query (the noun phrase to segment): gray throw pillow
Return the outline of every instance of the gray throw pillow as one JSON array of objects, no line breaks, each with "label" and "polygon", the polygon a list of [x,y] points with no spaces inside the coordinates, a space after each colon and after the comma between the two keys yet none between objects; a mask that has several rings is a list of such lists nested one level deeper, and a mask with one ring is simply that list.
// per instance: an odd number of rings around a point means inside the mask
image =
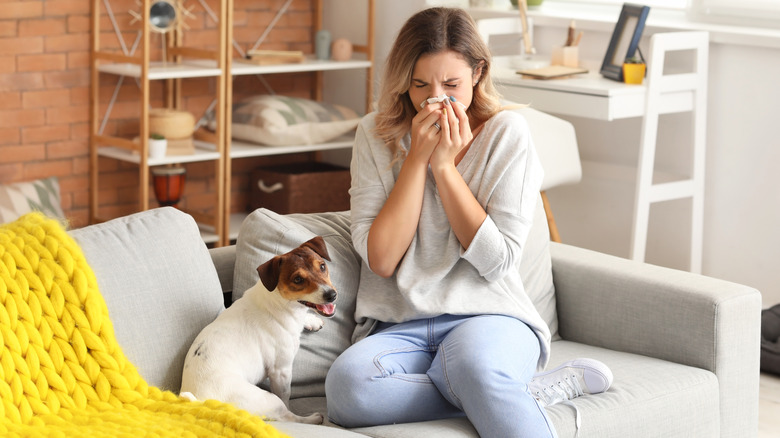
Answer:
[{"label": "gray throw pillow", "polygon": [[324,396],[324,383],[327,372],[333,362],[351,343],[352,334],[356,325],[354,319],[355,303],[360,272],[360,260],[351,243],[349,213],[345,212],[280,215],[266,209],[258,209],[249,215],[242,224],[236,246],[233,299],[238,299],[258,281],[257,267],[277,255],[285,253],[318,235],[324,237],[331,260],[328,264],[331,280],[338,293],[336,314],[333,318],[325,319],[324,328],[317,332],[302,332],[301,346],[293,365],[292,398],[319,396]]},{"label": "gray throw pillow", "polygon": [[180,388],[184,358],[197,334],[224,309],[224,298],[214,265],[192,217],[172,207],[164,207],[139,213],[71,231],[71,235],[81,247],[89,264],[95,273],[99,289],[106,302],[117,340],[126,355],[150,385],[177,392]]},{"label": "gray throw pillow", "polygon": [[532,228],[527,239],[520,264],[520,270],[526,292],[543,319],[548,325],[553,340],[559,340],[555,292],[553,283],[550,248],[549,230],[541,196],[539,195]]}]

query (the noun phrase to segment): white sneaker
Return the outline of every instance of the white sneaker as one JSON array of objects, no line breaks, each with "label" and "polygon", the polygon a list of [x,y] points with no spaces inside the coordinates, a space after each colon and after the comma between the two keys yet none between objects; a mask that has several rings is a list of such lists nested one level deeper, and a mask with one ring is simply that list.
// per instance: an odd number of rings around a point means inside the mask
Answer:
[{"label": "white sneaker", "polygon": [[531,393],[544,407],[567,401],[586,394],[598,394],[608,390],[613,380],[612,372],[605,364],[595,359],[581,358],[565,362],[561,365],[549,371],[537,374],[533,377],[528,386]]}]

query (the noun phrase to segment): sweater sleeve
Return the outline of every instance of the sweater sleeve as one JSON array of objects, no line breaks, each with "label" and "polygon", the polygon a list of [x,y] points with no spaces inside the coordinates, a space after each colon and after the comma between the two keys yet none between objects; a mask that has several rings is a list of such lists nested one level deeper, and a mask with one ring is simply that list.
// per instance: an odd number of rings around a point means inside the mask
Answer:
[{"label": "sweater sleeve", "polygon": [[461,256],[476,268],[482,277],[491,282],[499,280],[512,270],[516,270],[519,265],[525,245],[533,220],[536,201],[543,177],[543,171],[531,139],[527,123],[523,117],[516,113],[511,113],[490,134],[487,141],[492,142],[492,153],[481,182],[481,186],[477,194],[485,207],[487,215],[467,250],[462,251]]},{"label": "sweater sleeve", "polygon": [[[369,231],[373,222],[387,199],[389,193],[383,183],[383,176],[385,180],[389,176],[381,174],[391,172],[388,159],[389,151],[381,150],[376,151],[371,131],[373,127],[373,115],[368,115],[363,119],[358,127],[353,148],[350,170],[351,174],[350,202],[351,222],[351,232],[354,247],[364,261],[368,261],[367,242]],[[375,151],[380,153],[377,158]],[[385,145],[380,145],[383,149]],[[393,175],[389,175],[391,180]]]}]

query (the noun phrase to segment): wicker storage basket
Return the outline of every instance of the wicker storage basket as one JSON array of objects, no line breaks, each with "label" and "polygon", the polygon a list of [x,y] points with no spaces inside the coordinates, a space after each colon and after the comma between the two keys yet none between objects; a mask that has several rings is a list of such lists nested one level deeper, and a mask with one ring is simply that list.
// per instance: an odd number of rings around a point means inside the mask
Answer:
[{"label": "wicker storage basket", "polygon": [[262,207],[281,214],[298,213],[307,213],[348,210],[350,207],[348,191],[351,183],[349,169],[325,163],[313,162],[307,162],[256,169],[252,174],[251,183],[250,209],[256,209]]}]

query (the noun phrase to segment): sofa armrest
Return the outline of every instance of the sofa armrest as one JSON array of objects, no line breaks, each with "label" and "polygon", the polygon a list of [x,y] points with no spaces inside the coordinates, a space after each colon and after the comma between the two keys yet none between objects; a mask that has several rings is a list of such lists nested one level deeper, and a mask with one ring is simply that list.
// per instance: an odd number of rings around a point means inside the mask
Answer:
[{"label": "sofa armrest", "polygon": [[236,246],[233,245],[228,246],[208,249],[210,254],[218,275],[218,277],[222,287],[223,294],[230,294],[233,290],[233,280],[236,257]]},{"label": "sofa armrest", "polygon": [[649,356],[709,370],[716,374],[719,381],[721,400],[721,436],[751,436],[757,433],[758,392],[759,380],[761,295],[756,289],[718,279],[633,261],[567,245],[554,243],[551,247],[552,266],[556,297],[560,335],[565,339],[610,349]]}]

